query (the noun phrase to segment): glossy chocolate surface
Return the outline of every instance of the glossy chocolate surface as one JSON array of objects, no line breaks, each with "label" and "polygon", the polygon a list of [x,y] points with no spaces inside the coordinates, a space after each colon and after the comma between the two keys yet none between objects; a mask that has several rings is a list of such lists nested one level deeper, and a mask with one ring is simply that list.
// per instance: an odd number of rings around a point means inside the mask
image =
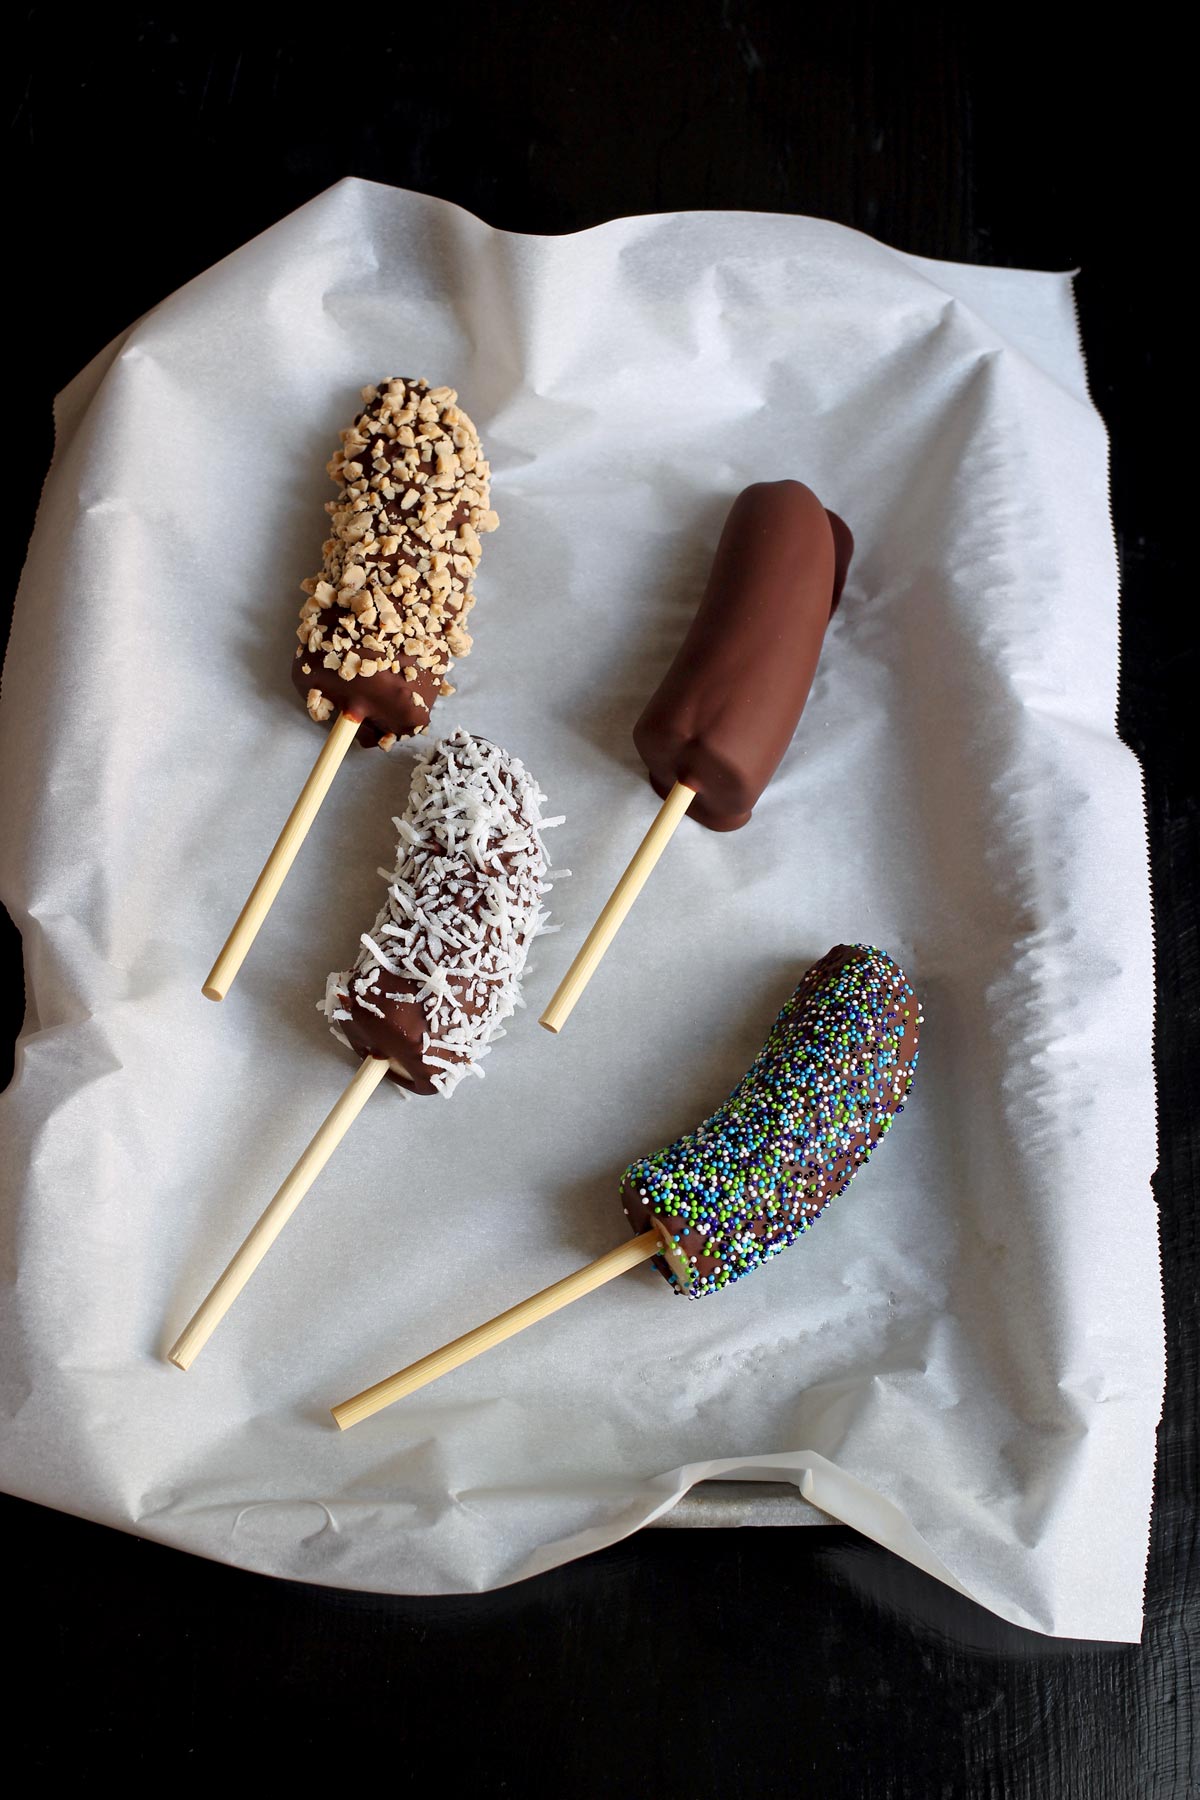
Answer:
[{"label": "glossy chocolate surface", "polygon": [[[353,1017],[340,1021],[340,1028],[350,1045],[361,1055],[385,1058],[391,1065],[388,1078],[416,1094],[430,1096],[436,1092],[433,1077],[436,1071],[425,1064],[423,1045],[427,1027],[426,1011],[415,999],[418,984],[405,978],[393,978],[391,986],[395,992],[412,994],[415,998],[407,1002],[376,995],[373,1003],[384,1016],[363,1009],[352,993],[345,1002]],[[444,1052],[447,1060],[464,1060]]]},{"label": "glossy chocolate surface", "polygon": [[853,546],[851,534],[839,519],[835,524],[811,490],[794,480],[751,485],[738,496],[727,518],[701,603],[676,657],[634,728],[634,741],[657,792],[665,796],[677,780],[697,791],[688,814],[713,830],[734,830],[745,824],[791,741],[811,686],[831,612],[837,600]]},{"label": "glossy chocolate surface", "polygon": [[[381,737],[391,734],[398,738],[425,732],[428,727],[432,709],[445,676],[437,671],[419,670],[415,679],[407,681],[402,673],[383,670],[368,678],[360,674],[349,680],[301,652],[292,663],[292,682],[303,699],[313,687],[331,701],[336,710],[363,721],[355,742],[367,748],[376,747]],[[312,672],[307,675],[302,671],[307,662]],[[418,704],[417,695],[426,703],[424,709]]]}]

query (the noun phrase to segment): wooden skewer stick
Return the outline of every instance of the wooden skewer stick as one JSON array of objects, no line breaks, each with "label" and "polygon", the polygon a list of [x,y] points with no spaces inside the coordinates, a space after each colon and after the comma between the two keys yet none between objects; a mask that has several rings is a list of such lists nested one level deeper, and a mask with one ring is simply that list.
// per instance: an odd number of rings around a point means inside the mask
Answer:
[{"label": "wooden skewer stick", "polygon": [[331,1409],[339,1428],[344,1430],[465,1363],[662,1251],[662,1240],[652,1228],[618,1246],[584,1268],[555,1283],[465,1335]]},{"label": "wooden skewer stick", "polygon": [[695,797],[695,790],[676,782],[593,927],[539,1021],[548,1030],[557,1034],[566,1021],[676,829]]},{"label": "wooden skewer stick", "polygon": [[281,832],[201,991],[208,999],[223,1001],[284,881],[342,761],[362,722],[341,712],[331,728],[320,753]]},{"label": "wooden skewer stick", "polygon": [[186,1371],[253,1273],[371,1095],[387,1073],[390,1065],[386,1059],[369,1057],[362,1061],[355,1075],[244,1242],[169,1352],[169,1361]]}]

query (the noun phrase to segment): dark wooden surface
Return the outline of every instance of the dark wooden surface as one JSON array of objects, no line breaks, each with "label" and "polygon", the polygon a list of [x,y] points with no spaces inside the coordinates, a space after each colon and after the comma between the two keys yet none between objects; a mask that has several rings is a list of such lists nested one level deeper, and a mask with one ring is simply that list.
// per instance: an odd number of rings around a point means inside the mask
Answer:
[{"label": "dark wooden surface", "polygon": [[[1122,730],[1145,766],[1158,954],[1159,1176],[1170,1365],[1142,1646],[1065,1645],[1013,1630],[843,1531],[651,1533],[511,1591],[439,1602],[366,1597],[271,1583],[8,1499],[2,1501],[9,1641],[26,1673],[9,1737],[47,1777],[132,1773],[168,1786],[188,1772],[360,1777],[374,1755],[404,1788],[421,1779],[476,1793],[693,1796],[791,1795],[813,1781],[829,1796],[1171,1797],[1197,1792],[1197,1193],[1200,1006],[1194,596],[1180,566],[1195,454],[1177,455],[1192,360],[1190,301],[1175,245],[1191,235],[1187,164],[1195,102],[1171,13],[1144,6],[1122,16],[1119,30],[1041,10],[715,4],[618,2],[601,9],[568,5],[338,10],[310,26],[280,9],[21,9],[7,84],[12,127],[6,288],[24,329],[10,329],[9,387],[16,391],[4,596],[11,594],[50,450],[50,397],[119,329],[174,287],[347,172],[441,194],[510,229],[557,233],[637,210],[735,207],[823,214],[925,255],[1083,271],[1079,300],[1094,393],[1114,436],[1114,510],[1123,564]],[[12,1037],[20,1020],[20,948],[9,926],[3,944]]]}]

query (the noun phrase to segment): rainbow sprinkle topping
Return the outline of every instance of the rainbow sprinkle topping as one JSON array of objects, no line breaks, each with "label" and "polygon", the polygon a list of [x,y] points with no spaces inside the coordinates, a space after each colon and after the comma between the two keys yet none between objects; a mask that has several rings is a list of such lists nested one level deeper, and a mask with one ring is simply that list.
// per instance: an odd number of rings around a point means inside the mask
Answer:
[{"label": "rainbow sprinkle topping", "polygon": [[678,1291],[695,1298],[724,1288],[791,1244],[816,1220],[834,1195],[843,1191],[904,1107],[918,1058],[919,1002],[898,964],[876,947],[837,946],[809,970],[775,1021],[765,1046],[727,1102],[698,1128],[669,1147],[630,1165],[622,1181],[622,1201],[636,1232],[655,1224],[664,1240],[664,1254],[654,1260]]}]

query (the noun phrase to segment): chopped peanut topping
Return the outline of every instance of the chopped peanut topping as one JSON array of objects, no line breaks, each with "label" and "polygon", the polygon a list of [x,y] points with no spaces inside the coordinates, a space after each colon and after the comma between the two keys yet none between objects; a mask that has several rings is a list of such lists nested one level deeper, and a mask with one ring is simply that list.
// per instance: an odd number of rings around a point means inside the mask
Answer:
[{"label": "chopped peanut topping", "polygon": [[[480,534],[495,529],[499,520],[489,504],[490,471],[474,427],[448,385],[431,389],[424,380],[396,377],[362,390],[364,409],[342,437],[327,470],[338,487],[338,498],[328,505],[333,533],[323,546],[324,569],[301,585],[306,596],[297,636],[304,648],[347,681],[402,667],[406,681],[416,681],[419,670],[449,670],[450,658],[467,655],[473,641],[460,622],[475,601],[471,583],[481,555]],[[334,709],[314,688],[307,697],[313,718],[326,720]]]}]

